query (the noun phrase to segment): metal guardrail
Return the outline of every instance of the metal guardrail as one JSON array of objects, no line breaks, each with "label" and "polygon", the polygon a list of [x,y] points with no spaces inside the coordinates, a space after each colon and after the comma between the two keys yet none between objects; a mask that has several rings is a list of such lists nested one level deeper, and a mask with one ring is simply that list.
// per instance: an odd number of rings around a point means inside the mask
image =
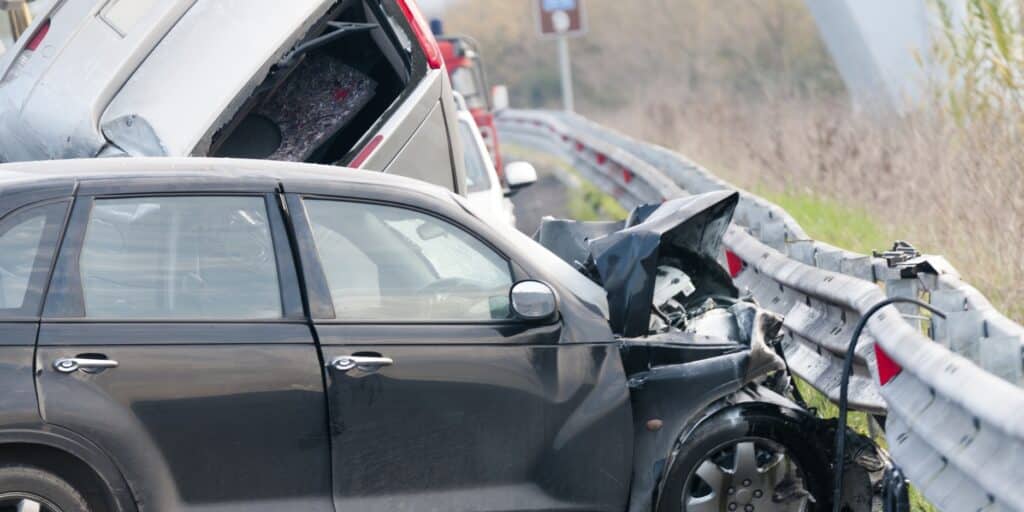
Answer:
[{"label": "metal guardrail", "polygon": [[[830,398],[837,400],[843,357],[853,329],[863,312],[888,296],[915,297],[946,312],[946,319],[931,318],[912,306],[888,306],[870,319],[857,353],[849,394],[851,407],[886,417],[886,437],[893,458],[928,499],[942,510],[1024,510],[1024,328],[1001,315],[941,257],[883,258],[849,252],[811,239],[784,210],[754,195],[742,191],[741,203],[723,244],[731,255],[722,257],[723,265],[737,267],[736,282],[763,306],[785,316],[784,348],[793,372]],[[542,111],[506,111],[497,118],[503,139],[565,158],[602,189],[629,207],[677,196],[735,188],[675,152],[628,138],[575,115]],[[903,369],[884,385],[879,385],[875,344]]]}]

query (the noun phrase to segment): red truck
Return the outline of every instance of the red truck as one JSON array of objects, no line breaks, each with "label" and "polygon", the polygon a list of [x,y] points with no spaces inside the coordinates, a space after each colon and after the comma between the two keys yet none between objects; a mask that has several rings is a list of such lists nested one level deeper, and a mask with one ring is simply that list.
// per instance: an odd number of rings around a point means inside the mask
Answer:
[{"label": "red truck", "polygon": [[466,36],[440,36],[440,24],[435,20],[432,24],[437,34],[437,41],[454,90],[463,96],[491,155],[500,178],[504,180],[504,171],[500,154],[498,137],[494,117],[494,107],[491,95],[477,42]]}]

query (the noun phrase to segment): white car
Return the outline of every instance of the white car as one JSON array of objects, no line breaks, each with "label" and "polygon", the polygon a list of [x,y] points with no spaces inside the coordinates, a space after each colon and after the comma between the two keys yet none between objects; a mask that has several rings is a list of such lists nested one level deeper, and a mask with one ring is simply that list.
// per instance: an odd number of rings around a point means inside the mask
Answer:
[{"label": "white car", "polygon": [[37,0],[41,11],[22,37],[0,57],[0,162],[116,156],[207,156],[313,162],[385,172],[419,179],[464,194],[464,179],[449,79],[437,44],[414,0],[62,0]]},{"label": "white car", "polygon": [[[536,182],[537,176],[535,168],[527,162],[511,162],[505,166],[505,175],[508,187],[504,187],[500,180],[481,134],[471,114],[465,110],[460,110],[457,118],[458,129],[463,147],[467,181],[467,199],[474,212],[490,223],[504,223],[514,227],[516,222],[513,202],[508,198],[522,188]],[[456,104],[462,105],[457,99]]]}]

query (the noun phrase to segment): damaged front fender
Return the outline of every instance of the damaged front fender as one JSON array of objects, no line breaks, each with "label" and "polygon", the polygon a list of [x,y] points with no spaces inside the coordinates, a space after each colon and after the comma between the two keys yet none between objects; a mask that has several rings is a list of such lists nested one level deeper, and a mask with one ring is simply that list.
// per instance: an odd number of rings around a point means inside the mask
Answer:
[{"label": "damaged front fender", "polygon": [[[634,450],[633,483],[630,499],[630,512],[652,511],[656,489],[668,467],[669,457],[682,432],[686,432],[702,418],[713,403],[740,390],[746,384],[746,373],[750,363],[750,351],[730,351],[722,346],[723,354],[709,358],[656,367],[632,376],[629,381],[634,418]],[[670,352],[664,347],[652,347],[647,343],[633,344],[627,341],[622,348],[625,358],[638,357],[631,351],[658,352]]]},{"label": "damaged front fender", "polygon": [[651,510],[659,487],[670,465],[672,453],[680,439],[704,418],[716,410],[712,405],[728,400],[750,383],[755,382],[771,373],[784,370],[786,364],[770,349],[769,342],[778,332],[779,320],[775,316],[753,308],[742,308],[735,313],[741,331],[748,331],[748,344],[685,332],[675,332],[622,341],[621,351],[629,382],[634,418],[634,461],[630,511]]}]

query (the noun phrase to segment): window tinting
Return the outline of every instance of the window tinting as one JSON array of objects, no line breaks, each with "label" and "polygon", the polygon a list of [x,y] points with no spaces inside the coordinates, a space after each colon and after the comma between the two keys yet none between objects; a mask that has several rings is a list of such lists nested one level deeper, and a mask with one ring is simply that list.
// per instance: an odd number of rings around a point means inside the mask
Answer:
[{"label": "window tinting", "polygon": [[18,310],[23,308],[43,236],[47,214],[45,208],[37,208],[23,214],[17,215],[0,223],[0,310]]},{"label": "window tinting", "polygon": [[402,208],[349,202],[310,200],[306,205],[338,319],[394,322],[409,321],[486,321],[510,318],[509,296],[512,280],[508,262],[484,244],[459,228],[431,216]]},{"label": "window tinting", "polygon": [[260,197],[205,197],[157,197],[97,200],[92,209],[79,262],[86,316],[94,318],[134,319],[268,319],[281,317],[282,309],[276,263],[264,199]]}]

